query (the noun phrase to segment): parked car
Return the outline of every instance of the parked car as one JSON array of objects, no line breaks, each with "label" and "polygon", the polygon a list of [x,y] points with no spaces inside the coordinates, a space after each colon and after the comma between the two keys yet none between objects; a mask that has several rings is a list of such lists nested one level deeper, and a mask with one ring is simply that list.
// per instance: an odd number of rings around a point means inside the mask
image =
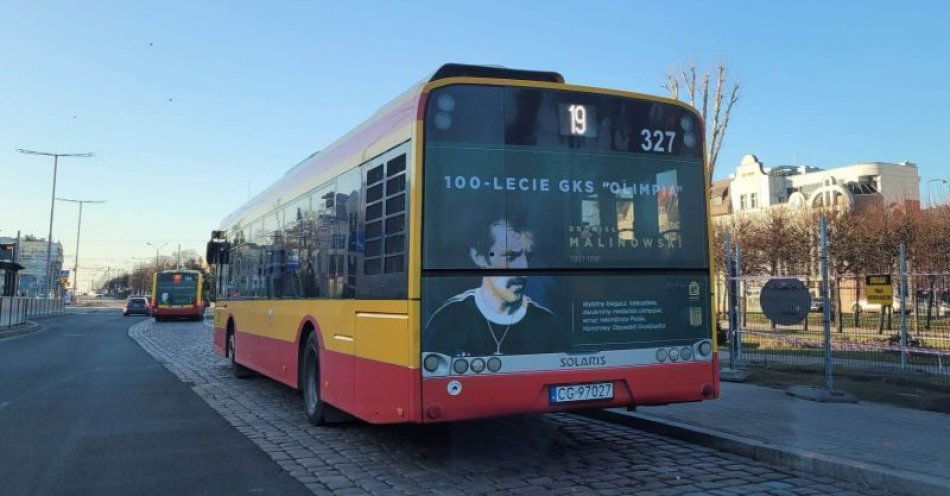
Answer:
[{"label": "parked car", "polygon": [[[822,313],[824,310],[823,300],[819,297],[812,295],[811,298],[809,311],[812,312]],[[831,304],[831,314],[834,318],[836,308],[833,301]]]},{"label": "parked car", "polygon": [[[858,309],[862,312],[866,312],[881,313],[881,305],[876,303],[868,303],[866,296],[854,304],[853,312]],[[913,313],[914,308],[912,298],[908,295],[905,299],[905,303],[904,307],[907,314]],[[900,298],[895,294],[891,306],[895,314],[900,311]]]},{"label": "parked car", "polygon": [[150,311],[149,302],[147,298],[143,296],[131,296],[126,301],[124,307],[123,315],[128,316],[132,314],[150,315]]},{"label": "parked car", "polygon": [[[932,302],[932,311],[936,312],[937,315],[945,315],[950,313],[950,291],[944,290],[936,290]],[[925,289],[917,292],[917,304],[919,311],[926,313],[928,301],[931,297],[930,291]]]}]

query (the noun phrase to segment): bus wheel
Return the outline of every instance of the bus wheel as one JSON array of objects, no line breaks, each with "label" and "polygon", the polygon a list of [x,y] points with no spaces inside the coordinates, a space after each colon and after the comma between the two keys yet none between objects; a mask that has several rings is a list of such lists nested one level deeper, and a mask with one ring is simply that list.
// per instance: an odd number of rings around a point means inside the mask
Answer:
[{"label": "bus wheel", "polygon": [[246,378],[252,376],[253,374],[251,370],[236,362],[235,355],[235,333],[232,331],[227,333],[226,351],[229,358],[234,376],[238,378]]},{"label": "bus wheel", "polygon": [[315,334],[311,333],[308,337],[302,362],[303,369],[301,375],[301,387],[306,415],[311,424],[321,426],[326,424],[326,412],[327,406],[320,397],[320,383],[317,340]]}]

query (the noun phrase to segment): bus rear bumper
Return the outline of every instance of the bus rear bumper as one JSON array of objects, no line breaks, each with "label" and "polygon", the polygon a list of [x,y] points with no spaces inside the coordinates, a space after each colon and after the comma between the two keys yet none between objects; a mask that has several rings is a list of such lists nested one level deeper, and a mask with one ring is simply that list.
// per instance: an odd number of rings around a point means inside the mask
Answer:
[{"label": "bus rear bumper", "polygon": [[[717,355],[711,362],[670,364],[609,369],[573,370],[530,373],[425,378],[422,382],[423,422],[440,422],[527,413],[544,413],[588,409],[703,401],[718,397],[719,392]],[[553,404],[550,399],[550,385],[598,383],[613,382],[614,397],[610,400]]]},{"label": "bus rear bumper", "polygon": [[194,318],[203,316],[204,312],[204,306],[199,305],[197,306],[178,308],[171,308],[151,307],[151,315],[155,317],[170,318]]}]

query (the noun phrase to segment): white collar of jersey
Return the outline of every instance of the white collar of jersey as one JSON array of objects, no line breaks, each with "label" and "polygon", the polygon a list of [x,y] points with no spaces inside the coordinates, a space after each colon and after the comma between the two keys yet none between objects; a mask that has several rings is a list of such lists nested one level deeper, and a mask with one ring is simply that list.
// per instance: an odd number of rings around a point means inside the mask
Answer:
[{"label": "white collar of jersey", "polygon": [[475,290],[474,295],[475,304],[484,317],[489,321],[496,324],[505,325],[510,325],[515,324],[521,320],[525,316],[527,308],[530,302],[527,296],[523,296],[523,302],[516,311],[512,313],[503,313],[498,311],[490,302],[493,298],[487,294],[488,289],[481,287]]}]

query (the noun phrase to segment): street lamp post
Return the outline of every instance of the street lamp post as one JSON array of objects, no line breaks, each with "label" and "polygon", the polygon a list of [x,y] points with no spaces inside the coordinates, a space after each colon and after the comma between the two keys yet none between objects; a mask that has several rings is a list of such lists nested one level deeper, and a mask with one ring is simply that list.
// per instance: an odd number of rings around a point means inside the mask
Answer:
[{"label": "street lamp post", "polygon": [[155,263],[155,267],[157,272],[159,268],[159,250],[164,247],[168,244],[167,242],[162,244],[161,246],[157,246],[149,242],[145,243],[149,246],[150,246],[156,250]]},{"label": "street lamp post", "polygon": [[928,207],[932,208],[934,206],[931,195],[930,184],[934,182],[940,182],[938,183],[948,184],[948,180],[944,179],[932,179],[927,181],[927,189]]},{"label": "street lamp post", "polygon": [[73,279],[74,296],[78,289],[78,260],[81,226],[83,205],[87,203],[92,204],[101,204],[106,202],[102,200],[81,200],[62,198],[56,198],[57,200],[75,203],[79,205],[77,228],[77,234],[75,254],[73,270],[74,274]]},{"label": "street lamp post", "polygon": [[[150,246],[156,250],[155,263],[155,273],[158,273],[160,269],[159,266],[159,252],[161,248],[165,247],[168,243],[162,243],[159,247],[150,242],[145,243]],[[152,295],[153,300],[154,302],[155,295]]]},{"label": "street lamp post", "polygon": [[92,157],[94,153],[71,153],[73,154],[44,152],[24,149],[16,149],[21,153],[35,155],[52,156],[54,160],[53,180],[52,187],[50,216],[46,255],[46,293],[49,298],[52,294],[52,269],[51,262],[52,234],[54,214],[57,172],[58,170],[58,158],[63,157]]}]

